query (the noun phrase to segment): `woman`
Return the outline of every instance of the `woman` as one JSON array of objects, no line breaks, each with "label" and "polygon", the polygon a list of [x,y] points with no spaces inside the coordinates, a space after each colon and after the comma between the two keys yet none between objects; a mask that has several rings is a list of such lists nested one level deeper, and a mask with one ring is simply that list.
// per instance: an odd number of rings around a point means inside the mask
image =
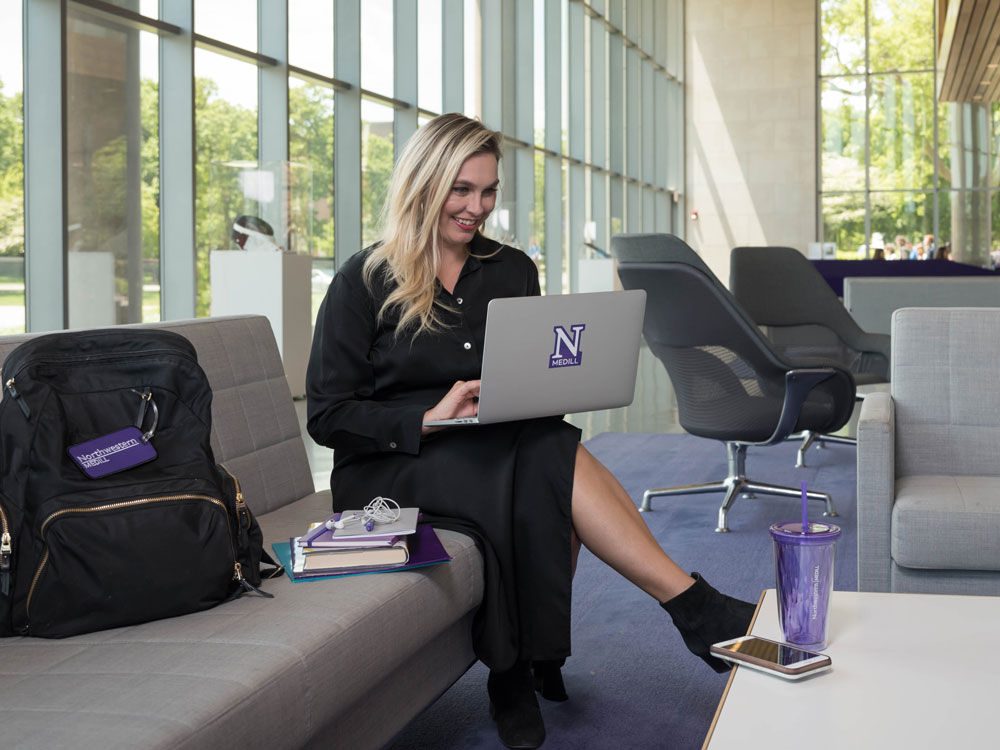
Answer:
[{"label": "woman", "polygon": [[430,523],[470,534],[484,556],[485,596],[475,618],[473,638],[477,657],[489,667],[488,691],[500,738],[507,747],[537,747],[544,739],[544,727],[534,691],[556,701],[566,699],[559,668],[570,651],[570,583],[581,543],[657,600],[670,613],[688,648],[721,673],[728,667],[708,654],[710,644],[746,633],[754,606],[719,594],[698,576],[688,576],[660,549],[622,485],[580,444],[580,431],[558,417],[452,429],[423,426],[427,421],[475,415],[487,304],[491,298],[540,294],[536,266],[525,254],[485,238],[478,232],[496,203],[501,136],[475,120],[450,113],[431,120],[409,140],[395,168],[385,206],[383,242],[352,257],[336,274],[319,312],[307,375],[308,431],[318,443],[336,449],[331,485],[336,509],[355,507],[380,494],[420,508]]}]

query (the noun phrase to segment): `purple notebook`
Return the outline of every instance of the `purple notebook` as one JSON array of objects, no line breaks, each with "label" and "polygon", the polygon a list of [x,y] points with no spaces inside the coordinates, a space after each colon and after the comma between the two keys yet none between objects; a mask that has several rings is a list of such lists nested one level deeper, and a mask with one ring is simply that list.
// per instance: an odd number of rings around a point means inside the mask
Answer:
[{"label": "purple notebook", "polygon": [[448,561],[452,559],[445,550],[433,528],[427,525],[417,526],[416,532],[406,537],[409,553],[409,562],[400,566],[371,568],[353,568],[340,572],[332,572],[328,570],[292,573],[291,543],[273,543],[272,547],[280,564],[284,565],[285,572],[293,582],[397,571],[414,569]]}]

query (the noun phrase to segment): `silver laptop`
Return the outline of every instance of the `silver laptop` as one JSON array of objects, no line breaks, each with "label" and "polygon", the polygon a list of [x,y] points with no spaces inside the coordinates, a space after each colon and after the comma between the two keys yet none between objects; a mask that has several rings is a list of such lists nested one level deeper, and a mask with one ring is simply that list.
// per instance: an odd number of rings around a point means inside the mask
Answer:
[{"label": "silver laptop", "polygon": [[646,295],[644,290],[623,291],[493,299],[488,306],[478,416],[425,422],[427,426],[493,423],[618,407],[630,404],[633,400]]}]

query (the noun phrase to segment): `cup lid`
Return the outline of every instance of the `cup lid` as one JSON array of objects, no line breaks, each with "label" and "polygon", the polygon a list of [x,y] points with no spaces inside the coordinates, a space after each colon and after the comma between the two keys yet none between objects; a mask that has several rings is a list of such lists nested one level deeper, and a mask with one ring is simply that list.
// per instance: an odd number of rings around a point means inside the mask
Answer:
[{"label": "cup lid", "polygon": [[781,522],[772,524],[769,529],[771,536],[776,539],[801,544],[816,544],[834,541],[842,534],[839,526],[823,522],[809,522],[807,534],[802,533],[802,524],[799,520],[794,522]]}]

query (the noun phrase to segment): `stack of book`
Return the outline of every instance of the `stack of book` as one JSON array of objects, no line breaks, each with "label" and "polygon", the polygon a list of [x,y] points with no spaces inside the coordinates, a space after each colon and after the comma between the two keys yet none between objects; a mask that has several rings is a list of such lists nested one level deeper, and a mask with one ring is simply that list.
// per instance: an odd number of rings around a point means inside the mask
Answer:
[{"label": "stack of book", "polygon": [[[403,508],[396,522],[374,524],[369,531],[361,521],[362,511],[347,511],[335,514],[326,522],[314,524],[302,536],[292,538],[289,543],[290,563],[286,568],[293,580],[338,576],[414,568],[450,560],[431,526],[418,526],[418,510],[414,508]],[[342,517],[346,521],[341,528],[329,528]],[[285,557],[280,549],[274,545],[280,557]]]}]

